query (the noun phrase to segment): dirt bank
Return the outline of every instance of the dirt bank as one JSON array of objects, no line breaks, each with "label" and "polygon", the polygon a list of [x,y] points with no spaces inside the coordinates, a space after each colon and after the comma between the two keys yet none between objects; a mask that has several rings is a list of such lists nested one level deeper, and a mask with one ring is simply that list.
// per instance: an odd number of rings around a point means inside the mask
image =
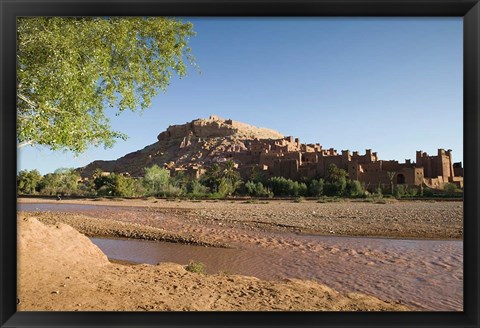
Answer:
[{"label": "dirt bank", "polygon": [[329,288],[312,281],[289,280],[278,282],[260,280],[255,278],[233,275],[205,275],[187,272],[182,265],[167,263],[155,266],[147,265],[126,266],[109,262],[105,255],[83,235],[71,227],[61,223],[48,226],[31,217],[22,217],[18,223],[18,280],[19,310],[90,311],[116,310],[123,311],[200,310],[214,311],[231,310],[296,310],[389,311],[410,310],[406,306],[392,302],[385,302],[373,297],[354,293],[339,293]]},{"label": "dirt bank", "polygon": [[[169,227],[183,233],[216,240],[215,238],[225,240],[219,237],[227,226],[247,231],[277,231],[325,235],[358,236],[423,239],[463,239],[463,202],[412,201],[398,202],[392,201],[385,204],[379,204],[357,201],[344,201],[332,203],[325,203],[314,201],[306,201],[299,203],[272,200],[258,202],[236,201],[168,201],[163,199],[125,200],[63,200],[59,202],[52,200],[41,200],[42,203],[82,204],[137,208],[135,223],[150,225],[165,229]],[[132,216],[118,213],[114,219],[132,223]],[[35,203],[39,200],[23,198],[18,201],[24,203]],[[205,227],[209,227],[208,233],[204,231]],[[105,219],[112,215],[107,212]],[[219,234],[211,234],[214,230]],[[95,211],[97,218],[99,211]]]}]

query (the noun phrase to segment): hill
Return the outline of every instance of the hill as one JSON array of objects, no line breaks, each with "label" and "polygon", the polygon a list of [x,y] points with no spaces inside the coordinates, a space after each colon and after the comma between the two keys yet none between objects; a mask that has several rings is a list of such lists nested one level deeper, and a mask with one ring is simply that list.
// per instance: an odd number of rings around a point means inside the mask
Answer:
[{"label": "hill", "polygon": [[211,115],[208,119],[196,119],[183,125],[172,125],[158,135],[158,141],[140,150],[128,154],[116,160],[107,161],[97,160],[78,170],[83,177],[91,177],[95,169],[100,169],[105,172],[123,173],[127,172],[132,176],[143,176],[145,168],[156,164],[162,167],[166,165],[170,167],[198,167],[225,160],[225,154],[230,151],[241,151],[247,149],[246,142],[257,139],[281,139],[285,137],[278,132],[270,129],[257,127],[244,123]]}]

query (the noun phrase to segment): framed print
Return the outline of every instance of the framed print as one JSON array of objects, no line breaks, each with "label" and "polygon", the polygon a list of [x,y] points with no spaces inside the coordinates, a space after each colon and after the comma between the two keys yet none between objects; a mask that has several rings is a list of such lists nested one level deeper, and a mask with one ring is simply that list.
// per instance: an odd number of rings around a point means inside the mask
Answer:
[{"label": "framed print", "polygon": [[1,56],[2,74],[0,130],[2,134],[1,187],[2,222],[1,327],[51,326],[296,326],[340,327],[351,326],[478,326],[478,246],[479,6],[477,1],[275,1],[248,2],[202,1],[113,1],[1,2],[2,28]]}]

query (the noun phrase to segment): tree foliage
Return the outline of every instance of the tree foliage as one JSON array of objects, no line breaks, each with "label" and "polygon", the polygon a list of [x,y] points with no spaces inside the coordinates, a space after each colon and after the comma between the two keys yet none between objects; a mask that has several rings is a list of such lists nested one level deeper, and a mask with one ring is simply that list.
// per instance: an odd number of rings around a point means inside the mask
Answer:
[{"label": "tree foliage", "polygon": [[364,197],[365,195],[365,191],[360,181],[356,180],[348,180],[346,186],[345,191],[348,196],[353,198],[358,197]]},{"label": "tree foliage", "polygon": [[326,178],[326,182],[324,187],[324,191],[327,196],[343,196],[346,190],[348,173],[344,170],[339,168],[334,164],[330,164],[328,168],[328,173]]},{"label": "tree foliage", "polygon": [[322,179],[317,179],[319,180],[313,179],[310,183],[308,187],[308,193],[310,196],[319,197],[323,195],[324,185],[324,180]]},{"label": "tree foliage", "polygon": [[79,179],[80,181],[80,176],[74,169],[70,168],[61,168],[52,173],[46,174],[38,184],[38,188],[43,194],[54,195],[60,194],[64,195],[71,194],[75,194],[77,190],[78,184]]},{"label": "tree foliage", "polygon": [[151,99],[161,90],[165,91],[173,74],[183,77],[186,73],[186,60],[194,64],[188,45],[189,38],[194,35],[191,24],[176,19],[160,17],[80,17],[24,17],[17,20],[17,140],[20,146],[27,144],[45,145],[53,149],[66,149],[76,152],[81,152],[91,145],[112,146],[116,138],[126,138],[122,133],[112,130],[105,112],[108,107],[115,107],[119,113],[127,109],[134,111],[138,108],[144,109],[150,106]]},{"label": "tree foliage", "polygon": [[444,192],[448,195],[455,195],[453,194],[457,193],[461,192],[461,190],[456,184],[452,183],[446,183],[444,187]]},{"label": "tree foliage", "polygon": [[219,186],[221,182],[222,174],[222,170],[220,166],[216,163],[208,167],[206,171],[202,177],[200,182],[204,185],[210,189],[210,191],[214,193],[218,191]]},{"label": "tree foliage", "polygon": [[38,183],[42,180],[42,176],[38,170],[30,170],[32,171],[25,170],[21,170],[17,175],[17,187],[18,193],[25,194],[34,194],[37,189]]},{"label": "tree foliage", "polygon": [[273,192],[269,191],[261,182],[254,183],[256,182],[248,180],[245,184],[245,191],[246,191],[248,195],[256,197],[273,197]]},{"label": "tree foliage", "polygon": [[306,184],[302,182],[295,181],[281,177],[273,177],[268,180],[268,185],[275,196],[308,196],[308,189]]},{"label": "tree foliage", "polygon": [[112,173],[106,176],[100,176],[94,179],[94,183],[97,195],[102,196],[112,196],[131,197],[136,195],[136,189],[135,182],[132,178],[124,176],[121,174]]},{"label": "tree foliage", "polygon": [[170,171],[164,168],[161,168],[156,164],[149,168],[145,168],[145,173],[143,181],[146,188],[153,194],[158,194],[169,185],[170,181]]}]

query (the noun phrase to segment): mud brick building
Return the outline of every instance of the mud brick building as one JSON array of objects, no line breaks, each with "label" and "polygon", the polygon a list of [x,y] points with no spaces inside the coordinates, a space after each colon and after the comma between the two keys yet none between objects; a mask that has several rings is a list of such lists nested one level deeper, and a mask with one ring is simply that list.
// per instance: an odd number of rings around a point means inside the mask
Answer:
[{"label": "mud brick building", "polygon": [[247,179],[253,167],[259,168],[267,177],[280,176],[294,180],[318,178],[324,178],[327,174],[329,165],[334,164],[348,172],[349,178],[364,183],[367,189],[373,189],[380,185],[390,185],[391,181],[396,185],[420,186],[429,187],[435,189],[442,189],[446,183],[453,183],[463,189],[463,169],[460,163],[452,163],[452,150],[438,149],[438,154],[433,157],[422,151],[417,151],[416,163],[408,159],[403,163],[393,160],[379,160],[377,153],[368,148],[361,156],[357,150],[352,153],[348,150],[338,151],[332,148],[324,150],[320,144],[301,144],[299,140],[290,136],[282,139],[255,139],[245,142],[246,149],[240,150],[233,149],[225,153],[225,158],[240,162],[239,169],[241,176]]},{"label": "mud brick building", "polygon": [[171,170],[172,174],[183,172],[193,177],[199,178],[207,167],[215,163],[223,163],[229,160],[235,161],[237,169],[245,180],[249,178],[253,168],[262,171],[266,177],[281,176],[295,180],[318,178],[324,178],[327,174],[329,165],[333,164],[347,171],[349,178],[364,183],[368,190],[376,189],[380,184],[389,186],[392,181],[395,185],[423,186],[435,189],[443,189],[446,183],[453,183],[463,189],[463,169],[461,163],[452,163],[452,151],[439,149],[437,154],[433,156],[417,150],[415,162],[406,159],[404,163],[392,160],[380,160],[376,152],[368,148],[363,155],[356,151],[343,150],[339,152],[333,148],[325,149],[319,144],[302,144],[299,139],[291,136],[286,137],[282,134],[270,129],[258,127],[213,115],[205,119],[198,119],[179,125],[172,125],[158,135],[156,143],[112,161],[95,161],[79,170],[83,177],[90,177],[97,167],[104,171],[120,173],[127,172],[134,177],[142,177],[146,168],[156,164]]}]

